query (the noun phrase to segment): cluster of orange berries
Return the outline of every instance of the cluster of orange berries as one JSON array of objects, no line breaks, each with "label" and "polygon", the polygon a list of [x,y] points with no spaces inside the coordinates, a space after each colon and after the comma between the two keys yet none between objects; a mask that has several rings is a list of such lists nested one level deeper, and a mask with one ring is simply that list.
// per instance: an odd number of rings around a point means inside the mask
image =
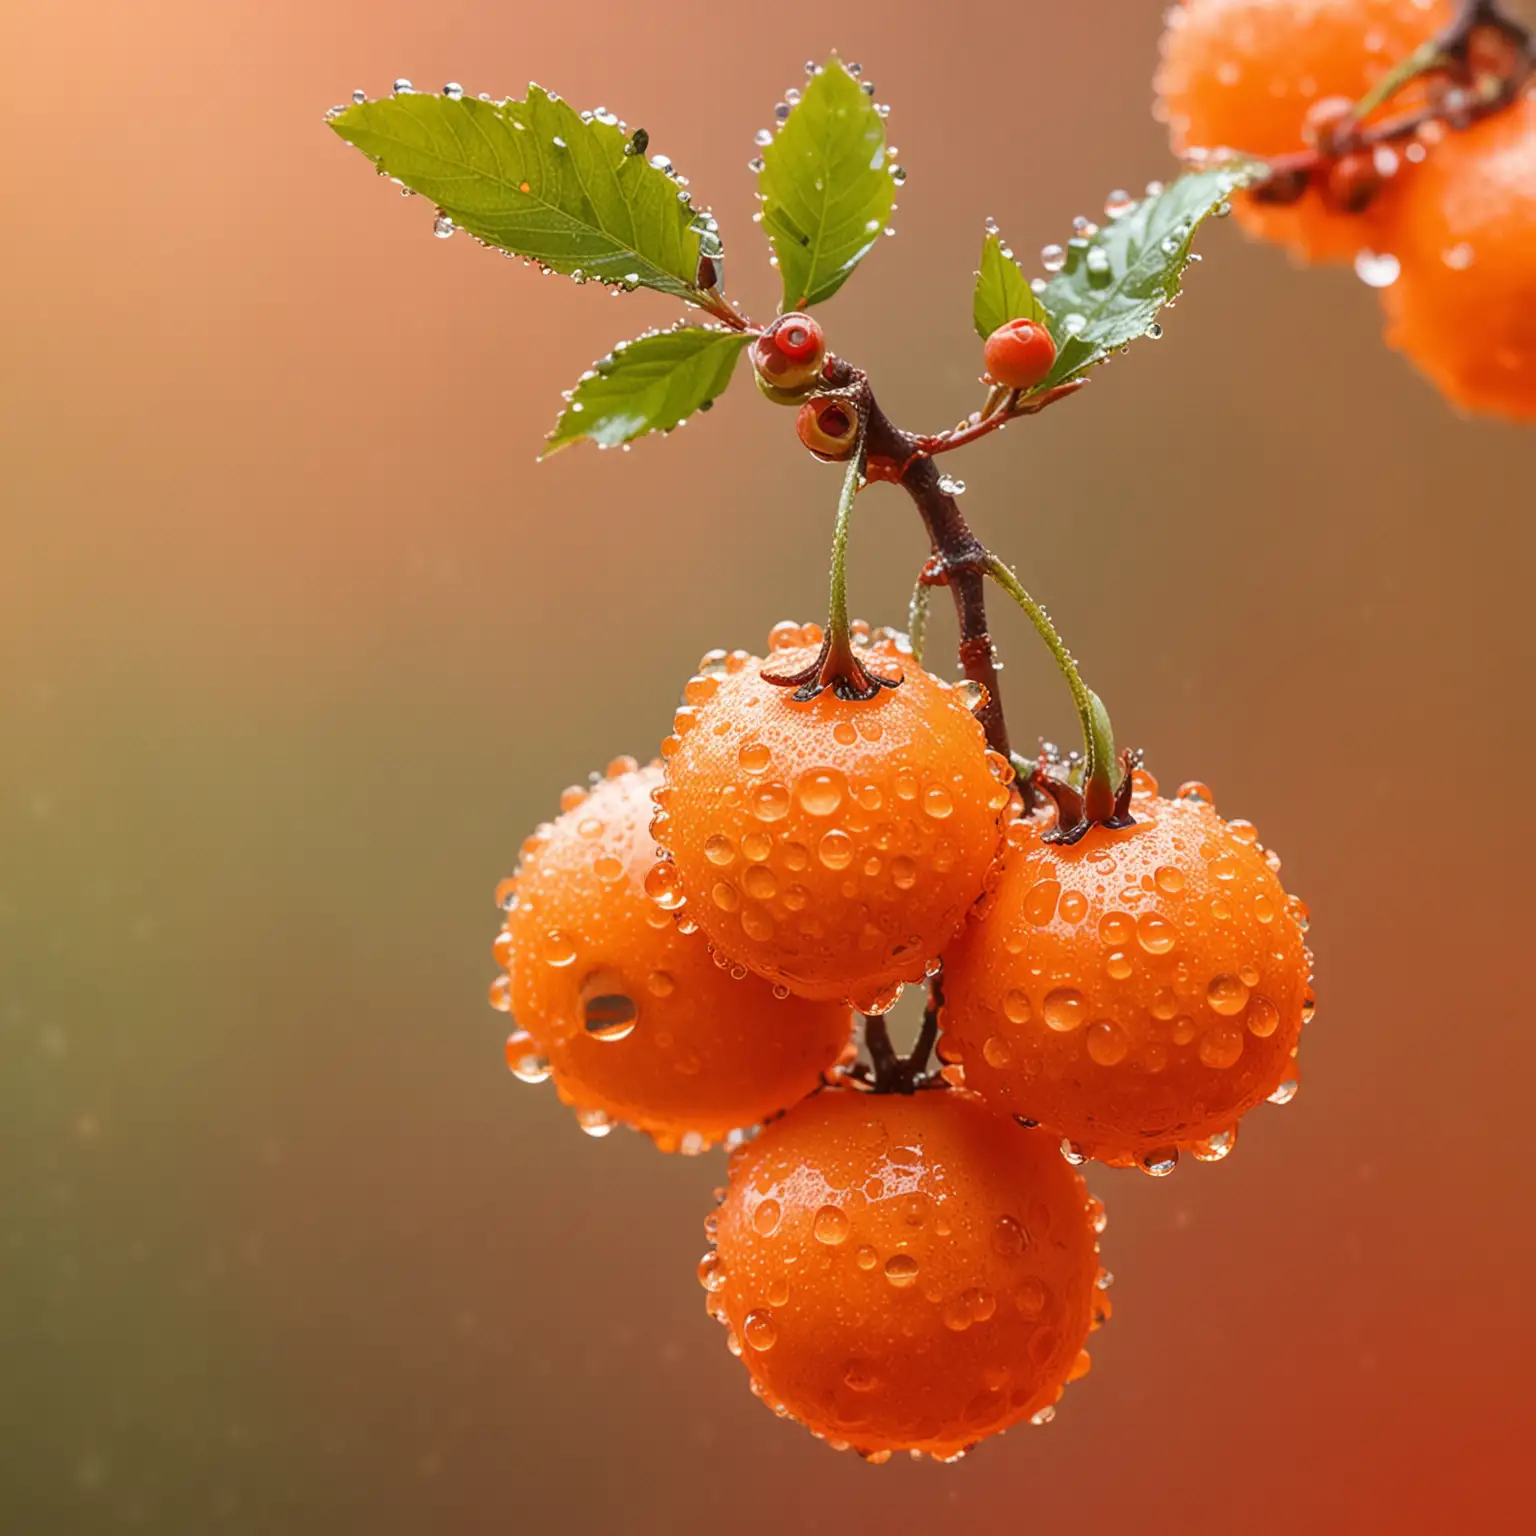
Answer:
[{"label": "cluster of orange berries", "polygon": [[[1088,1370],[1087,1335],[1109,1315],[1098,1245],[1104,1215],[1073,1166],[1089,1158],[1164,1175],[1184,1152],[1212,1161],[1225,1155],[1247,1110],[1294,1094],[1298,1035],[1313,1007],[1304,905],[1287,894],[1251,823],[1224,820],[1199,784],[1166,798],[1140,768],[1128,788],[1130,813],[1068,842],[980,727],[981,689],[926,672],[901,634],[851,627],[860,665],[883,685],[856,699],[827,688],[806,699],[770,678],[812,668],[823,651],[819,626],[777,625],[766,657],[711,651],[689,680],[656,764],[619,759],[589,786],[566,790],[558,817],[526,840],[517,872],[496,893],[504,915],[491,1002],[517,1017],[507,1060],[522,1080],[550,1079],[590,1134],[628,1123],[669,1151],[731,1145],[728,1188],[705,1224],[712,1246],[698,1270],[708,1303],[763,1401],[833,1444],[881,1461],[900,1449],[951,1460],[980,1438],[1021,1421],[1047,1422],[1065,1385]],[[938,1070],[889,1082],[858,1068],[855,1012],[885,1014],[907,984],[929,982],[941,998]]]},{"label": "cluster of orange berries", "polygon": [[1509,35],[1495,26],[1473,28],[1467,47],[1466,86],[1416,78],[1390,99],[1393,114],[1422,108],[1422,120],[1405,142],[1351,148],[1356,103],[1452,22],[1451,0],[1185,0],[1169,11],[1157,84],[1159,107],[1180,156],[1226,148],[1272,159],[1311,152],[1309,173],[1286,176],[1235,201],[1234,213],[1248,230],[1308,261],[1354,261],[1362,276],[1380,289],[1389,342],[1404,352],[1447,398],[1467,410],[1536,421],[1536,91],[1528,84],[1512,103],[1475,121],[1471,109],[1482,84],[1493,90],[1515,65]]}]

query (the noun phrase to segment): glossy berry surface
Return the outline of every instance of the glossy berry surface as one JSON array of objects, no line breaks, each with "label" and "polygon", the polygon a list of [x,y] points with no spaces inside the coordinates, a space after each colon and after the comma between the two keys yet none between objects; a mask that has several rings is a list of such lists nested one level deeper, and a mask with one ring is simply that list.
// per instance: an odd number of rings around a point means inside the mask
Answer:
[{"label": "glossy berry surface", "polygon": [[753,341],[751,351],[752,363],[760,383],[777,392],[791,396],[807,389],[820,377],[826,354],[824,334],[818,322],[808,314],[793,312],[780,317]]},{"label": "glossy berry surface", "polygon": [[647,1131],[664,1150],[697,1150],[802,1098],[838,1059],[850,1037],[851,1017],[841,1005],[775,997],[767,983],[721,969],[700,937],[683,933],[646,895],[642,882],[655,857],[648,827],[661,771],[619,760],[594,789],[567,789],[559,817],[526,840],[517,875],[497,890],[506,921],[493,953],[509,973],[492,985],[492,1004],[511,1011],[520,1027],[508,1043],[508,1065],[527,1081],[551,1075],[562,1098],[574,1107],[585,1129],[599,1133],[617,1120]]},{"label": "glossy berry surface", "polygon": [[973,709],[977,694],[926,673],[895,636],[867,642],[858,655],[870,670],[902,682],[866,701],[841,700],[830,690],[805,703],[762,678],[764,669],[787,675],[814,662],[821,630],[789,624],[775,630],[769,660],[715,652],[703,660],[662,750],[666,779],[654,832],[672,861],[653,870],[650,887],[660,903],[697,925],[722,955],[808,998],[850,998],[871,1012],[891,1005],[901,983],[922,978],[985,885],[998,855],[1012,769],[988,748]]},{"label": "glossy berry surface", "polygon": [[1521,102],[1464,131],[1445,134],[1419,168],[1412,193],[1397,209],[1393,247],[1402,261],[1400,276],[1381,295],[1389,343],[1403,351],[1449,400],[1463,409],[1524,421],[1536,421],[1536,96],[1529,88]]},{"label": "glossy berry surface", "polygon": [[[1451,19],[1447,0],[1188,0],[1168,11],[1156,81],[1158,114],[1166,120],[1175,154],[1227,148],[1265,157],[1299,151],[1317,138],[1319,104],[1333,98],[1352,103]],[[1267,205],[1246,194],[1233,199],[1234,215],[1249,233],[1286,247],[1298,260],[1351,261],[1362,249],[1386,249],[1388,210],[1413,180],[1418,168],[1390,157],[1394,171],[1361,212],[1345,212],[1327,196],[1326,180],[1286,207]],[[1399,111],[1419,100],[1411,90],[1396,97],[1391,110]]]},{"label": "glossy berry surface", "polygon": [[813,453],[824,460],[835,461],[846,459],[854,452],[858,433],[858,415],[850,403],[834,398],[812,398],[800,407],[797,417],[797,432],[803,444]]},{"label": "glossy berry surface", "polygon": [[1182,1149],[1213,1161],[1227,1153],[1241,1115],[1268,1098],[1287,1100],[1296,1090],[1296,1041],[1314,1006],[1302,903],[1287,896],[1250,823],[1223,821],[1201,786],[1187,786],[1172,800],[1157,797],[1150,777],[1141,773],[1131,807],[1137,824],[1118,831],[1096,826],[1077,844],[1063,848],[1042,841],[1039,821],[1014,825],[1004,870],[986,910],[946,951],[941,1054],[961,1066],[965,1083],[999,1108],[1038,1122],[1085,1155],[1158,1173],[1170,1171]]},{"label": "glossy berry surface", "polygon": [[996,329],[985,341],[984,356],[986,371],[996,383],[1012,389],[1031,389],[1048,376],[1056,359],[1056,347],[1048,328],[1032,319],[1015,319]]},{"label": "glossy berry surface", "polygon": [[961,1089],[878,1096],[843,1088],[824,1092],[788,1113],[733,1156],[728,1193],[706,1225],[717,1243],[699,1266],[709,1309],[729,1330],[729,1340],[766,1404],[834,1444],[882,1461],[894,1451],[917,1449],[946,1460],[1015,1422],[1050,1418],[1065,1384],[1088,1370],[1084,1341],[1107,1312],[1096,1240],[1103,1212],[1045,1134],[1027,1131]]}]

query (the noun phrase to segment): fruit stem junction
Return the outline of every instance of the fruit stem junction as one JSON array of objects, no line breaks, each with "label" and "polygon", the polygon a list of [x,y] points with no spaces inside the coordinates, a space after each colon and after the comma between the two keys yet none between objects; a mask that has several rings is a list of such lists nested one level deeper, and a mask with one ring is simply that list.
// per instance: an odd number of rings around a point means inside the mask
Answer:
[{"label": "fruit stem junction", "polygon": [[[1536,36],[1516,19],[1504,13],[1497,0],[1460,0],[1457,15],[1440,34],[1422,45],[1390,71],[1354,107],[1349,117],[1317,147],[1268,158],[1269,177],[1252,188],[1252,197],[1261,202],[1288,204],[1301,198],[1314,174],[1345,155],[1402,142],[1432,123],[1463,130],[1514,103],[1536,70]],[[1439,77],[1427,104],[1366,126],[1364,121],[1412,82],[1427,77]]]}]

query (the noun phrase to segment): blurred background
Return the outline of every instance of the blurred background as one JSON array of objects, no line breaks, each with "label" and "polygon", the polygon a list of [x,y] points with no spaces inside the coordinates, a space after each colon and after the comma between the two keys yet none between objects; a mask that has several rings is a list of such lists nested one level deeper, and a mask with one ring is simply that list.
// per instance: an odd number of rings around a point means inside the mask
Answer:
[{"label": "blurred background", "polygon": [[[1254,1115],[1232,1160],[1161,1181],[1100,1173],[1117,1312],[1055,1425],[990,1442],[959,1466],[865,1466],[764,1413],[704,1312],[693,1272],[722,1158],[666,1159],[632,1134],[587,1140],[549,1090],[520,1087],[501,1062],[505,1020],[487,1007],[494,885],[563,787],[619,752],[651,753],[702,650],[760,644],[774,620],[820,618],[836,473],[813,462],[744,381],[681,437],[534,463],[564,387],[615,340],[675,313],[653,294],[614,300],[449,240],[322,125],[325,107],[395,79],[517,94],[529,78],[645,125],[722,220],[732,293],[762,315],[776,294],[752,215],[751,138],[806,60],[838,47],[875,81],[909,178],[891,239],[823,314],[834,346],[866,367],[898,420],[937,428],[976,403],[969,292],[985,216],[1026,256],[1121,187],[1171,170],[1149,103],[1159,6],[875,3],[557,7],[393,0],[57,0],[4,18],[0,390],[0,1529],[10,1532],[829,1531],[972,1530],[1330,1532],[1524,1529],[1535,1247],[1526,1117],[1536,1077],[1529,967],[1533,921],[1529,586],[1536,437],[1456,416],[1379,341],[1375,299],[1345,271],[1304,273],[1214,224],[1163,339],[1104,369],[1081,397],[965,456],[966,510],[1054,612],[1121,728],[1167,785],[1198,776],[1277,848],[1313,911],[1321,1000],[1295,1105]],[[905,498],[876,488],[857,520],[852,585],[857,612],[898,623],[925,545]],[[1070,734],[1069,699],[1022,625],[999,615],[1015,740]]]}]

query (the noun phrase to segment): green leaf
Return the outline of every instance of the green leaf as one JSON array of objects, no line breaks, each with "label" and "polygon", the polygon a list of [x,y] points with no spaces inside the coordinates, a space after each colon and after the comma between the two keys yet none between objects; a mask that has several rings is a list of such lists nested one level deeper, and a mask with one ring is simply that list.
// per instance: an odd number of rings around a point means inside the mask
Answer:
[{"label": "green leaf", "polygon": [[619,445],[653,431],[670,431],[696,411],[707,409],[728,385],[738,355],[752,337],[745,333],[708,327],[691,326],[647,334],[619,345],[580,379],[546,444],[545,455],[585,437],[604,447]]},{"label": "green leaf", "polygon": [[1010,320],[1025,318],[1048,324],[1047,315],[1010,252],[1006,252],[998,233],[989,231],[985,237],[973,300],[973,319],[978,334],[984,339]]},{"label": "green leaf", "polygon": [[785,311],[807,307],[832,297],[879,237],[892,213],[896,183],[887,164],[883,117],[858,82],[835,56],[807,82],[802,97],[763,154],[758,186],[763,200],[762,220],[782,273]]},{"label": "green leaf", "polygon": [[642,286],[698,303],[700,248],[719,250],[706,216],[693,210],[671,175],[647,161],[615,117],[585,118],[561,99],[531,84],[526,99],[498,102],[409,93],[350,106],[330,118],[330,126],[396,180],[433,201],[456,224],[485,242],[559,272],[630,288]]},{"label": "green leaf", "polygon": [[1225,206],[1231,194],[1260,174],[1255,162],[1238,160],[1187,174],[1110,221],[1090,237],[1075,237],[1067,245],[1065,266],[1047,282],[1040,295],[1058,351],[1055,367],[1039,389],[1057,386],[1105,360],[1116,349],[1154,329],[1156,313],[1179,293],[1181,274],[1190,260],[1194,234],[1205,219]]}]

